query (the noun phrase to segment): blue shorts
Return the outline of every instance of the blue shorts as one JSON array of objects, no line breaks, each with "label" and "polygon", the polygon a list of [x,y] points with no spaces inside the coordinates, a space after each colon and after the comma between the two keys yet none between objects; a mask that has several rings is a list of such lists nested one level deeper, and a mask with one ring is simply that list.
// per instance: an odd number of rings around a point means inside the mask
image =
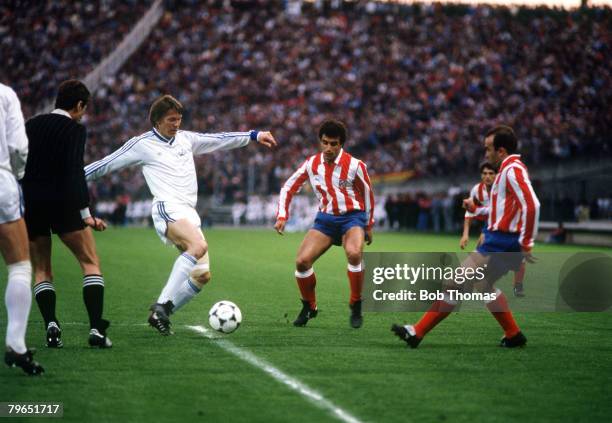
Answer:
[{"label": "blue shorts", "polygon": [[342,215],[336,216],[321,212],[317,213],[312,229],[316,230],[328,236],[332,239],[334,245],[342,245],[342,237],[349,229],[356,226],[364,229],[364,232],[367,226],[367,214],[363,211],[353,211]]},{"label": "blue shorts", "polygon": [[519,269],[523,259],[522,249],[519,243],[519,234],[515,233],[508,233],[496,231],[491,231],[485,230],[484,232],[484,241],[481,245],[477,247],[477,251],[485,256],[491,256],[488,265],[487,272],[491,277],[488,279],[493,282],[506,273],[511,270],[515,271]]},{"label": "blue shorts", "polygon": [[484,237],[484,241],[481,245],[477,247],[477,251],[484,255],[488,253],[501,253],[522,252],[521,247],[518,241],[519,237],[519,233],[509,233],[494,231],[483,230]]}]

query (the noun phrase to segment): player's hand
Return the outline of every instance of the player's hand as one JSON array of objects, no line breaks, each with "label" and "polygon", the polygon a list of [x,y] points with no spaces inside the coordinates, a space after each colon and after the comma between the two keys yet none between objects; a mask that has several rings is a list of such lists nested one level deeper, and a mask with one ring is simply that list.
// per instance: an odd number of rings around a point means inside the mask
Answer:
[{"label": "player's hand", "polygon": [[532,264],[537,262],[538,259],[534,256],[532,254],[531,250],[523,250],[523,256],[525,261]]},{"label": "player's hand", "polygon": [[284,229],[286,224],[286,220],[284,219],[278,219],[275,224],[274,227],[278,234],[283,235],[284,233]]},{"label": "player's hand", "polygon": [[367,245],[370,245],[373,241],[373,233],[372,228],[368,228],[370,229],[366,229],[365,234],[365,240]]},{"label": "player's hand", "polygon": [[277,146],[277,143],[271,132],[267,131],[260,131],[257,135],[257,142],[269,148],[271,148]]},{"label": "player's hand", "polygon": [[471,212],[475,211],[476,207],[476,206],[473,199],[471,198],[467,198],[463,200],[463,208]]},{"label": "player's hand", "polygon": [[465,249],[466,246],[469,240],[468,236],[462,236],[460,240],[460,247],[462,250]]},{"label": "player's hand", "polygon": [[82,220],[86,225],[90,227],[96,231],[104,231],[107,227],[107,226],[106,222],[102,219],[91,216],[90,216]]}]

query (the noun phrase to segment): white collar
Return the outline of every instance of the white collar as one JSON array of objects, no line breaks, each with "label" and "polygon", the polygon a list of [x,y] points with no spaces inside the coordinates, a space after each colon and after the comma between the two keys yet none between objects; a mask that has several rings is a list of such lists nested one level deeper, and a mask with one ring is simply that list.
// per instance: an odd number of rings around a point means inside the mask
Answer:
[{"label": "white collar", "polygon": [[58,108],[56,108],[50,113],[55,114],[62,115],[68,117],[72,119],[72,116],[66,111],[62,109]]}]

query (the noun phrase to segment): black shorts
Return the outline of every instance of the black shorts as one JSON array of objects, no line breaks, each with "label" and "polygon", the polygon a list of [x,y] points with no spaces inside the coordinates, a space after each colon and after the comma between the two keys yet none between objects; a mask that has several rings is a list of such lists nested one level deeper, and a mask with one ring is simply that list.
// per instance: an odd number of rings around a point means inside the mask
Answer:
[{"label": "black shorts", "polygon": [[25,220],[29,237],[31,239],[40,236],[49,236],[53,233],[58,234],[62,234],[76,231],[84,229],[85,225],[78,209],[67,209],[60,204],[55,202],[35,203],[28,204],[26,201],[25,214]]}]

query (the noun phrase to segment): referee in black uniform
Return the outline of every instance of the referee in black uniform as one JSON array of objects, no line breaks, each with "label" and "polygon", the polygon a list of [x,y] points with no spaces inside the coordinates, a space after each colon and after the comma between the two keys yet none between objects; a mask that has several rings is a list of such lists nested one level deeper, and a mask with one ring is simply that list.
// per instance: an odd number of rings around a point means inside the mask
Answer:
[{"label": "referee in black uniform", "polygon": [[107,348],[113,345],[105,334],[110,322],[102,319],[104,290],[104,284],[91,228],[100,231],[106,229],[106,222],[91,216],[89,209],[89,194],[85,178],[83,157],[86,138],[86,128],[79,122],[84,114],[90,97],[90,92],[84,84],[77,80],[67,80],[60,84],[55,104],[55,110],[48,114],[39,115],[26,122],[26,130],[29,141],[29,153],[22,185],[26,209],[25,217],[30,243],[31,256],[35,279],[34,294],[44,320],[47,332],[46,341],[48,347],[59,348],[63,347],[60,323],[56,315],[56,297],[51,266],[51,233],[55,233],[70,250],[79,262],[83,272],[83,298],[90,320],[89,344],[94,347]]}]

